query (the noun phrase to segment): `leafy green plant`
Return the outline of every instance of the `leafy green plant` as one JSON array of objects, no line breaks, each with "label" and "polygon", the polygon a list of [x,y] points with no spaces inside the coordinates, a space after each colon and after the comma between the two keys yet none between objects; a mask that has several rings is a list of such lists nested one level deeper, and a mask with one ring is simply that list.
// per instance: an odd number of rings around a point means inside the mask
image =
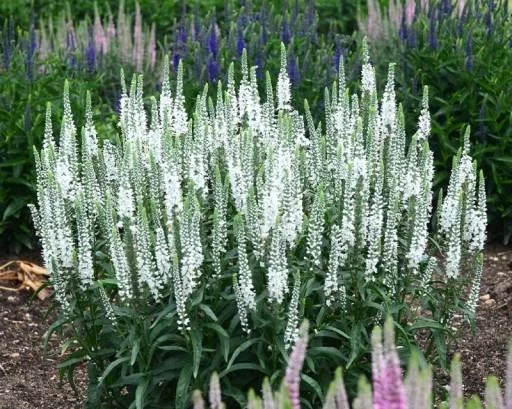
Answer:
[{"label": "leafy green plant", "polygon": [[[443,363],[450,332],[450,316],[456,312],[472,317],[478,295],[486,221],[483,179],[469,155],[469,133],[455,158],[450,185],[439,207],[437,234],[428,232],[432,198],[433,158],[428,146],[430,124],[426,90],[417,133],[406,141],[402,113],[395,101],[392,66],[381,105],[377,99],[375,71],[365,55],[361,95],[349,95],[342,72],[331,93],[327,93],[326,128],[315,124],[308,110],[305,119],[292,107],[284,44],[276,90],[268,74],[266,103],[259,100],[255,66],[250,68],[244,55],[240,85],[236,85],[232,65],[225,92],[218,92],[216,105],[207,99],[207,88],[198,96],[193,117],[186,116],[181,65],[174,94],[166,72],[159,101],[152,99],[151,118],[146,118],[141,77],[134,77],[129,90],[123,85],[118,135],[104,135],[102,143],[88,108],[80,139],[77,133],[66,87],[60,138],[57,144],[49,124],[45,129],[42,151],[36,155],[38,207],[31,208],[62,315],[48,333],[64,329],[74,350],[59,367],[72,383],[74,367],[86,360],[89,366],[89,407],[185,407],[194,388],[204,387],[215,370],[231,403],[244,407],[247,386],[258,384],[266,375],[276,387],[290,349],[298,335],[298,322],[307,317],[315,331],[304,367],[304,402],[308,407],[317,406],[326,394],[332,371],[340,365],[346,368],[347,381],[352,390],[359,372],[370,372],[370,335],[373,325],[389,313],[396,321],[405,356],[417,349],[414,335],[423,330],[432,346],[432,357]],[[472,287],[468,298],[463,293],[468,284]]]}]

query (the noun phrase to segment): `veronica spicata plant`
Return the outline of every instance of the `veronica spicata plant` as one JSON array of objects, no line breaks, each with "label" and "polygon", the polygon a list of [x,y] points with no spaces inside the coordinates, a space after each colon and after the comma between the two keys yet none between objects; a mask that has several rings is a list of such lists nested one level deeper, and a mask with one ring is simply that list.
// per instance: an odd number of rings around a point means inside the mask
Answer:
[{"label": "veronica spicata plant", "polygon": [[[466,143],[455,159],[448,193],[441,201],[437,235],[429,233],[432,203],[433,158],[428,146],[430,122],[426,89],[417,132],[408,140],[404,134],[402,110],[395,100],[392,65],[382,100],[377,99],[375,72],[366,54],[362,72],[362,95],[349,95],[341,66],[339,81],[327,95],[325,130],[314,123],[307,109],[305,120],[291,105],[285,45],[276,90],[268,74],[265,103],[259,98],[255,69],[242,58],[242,80],[236,85],[231,65],[226,88],[219,82],[216,103],[207,99],[207,88],[197,98],[194,114],[189,118],[184,108],[182,68],[180,64],[175,93],[165,79],[159,99],[152,98],[149,119],[144,108],[142,77],[134,77],[129,91],[123,86],[118,134],[99,140],[89,107],[79,143],[65,86],[64,111],[58,144],[48,121],[42,150],[36,154],[38,181],[38,205],[31,208],[62,315],[51,331],[71,327],[70,337],[79,343],[60,368],[71,376],[79,361],[89,362],[89,405],[155,407],[172,402],[175,407],[184,408],[193,388],[204,387],[215,370],[228,397],[239,406],[245,405],[244,391],[267,375],[274,386],[298,333],[298,322],[308,318],[314,330],[304,368],[305,400],[315,406],[327,392],[330,374],[337,366],[345,366],[348,382],[361,370],[369,371],[370,332],[374,324],[390,313],[401,328],[400,344],[412,349],[415,332],[425,330],[437,356],[443,357],[452,313],[464,311],[471,315],[477,300],[485,234],[485,191]],[[467,284],[472,285],[470,297],[463,295]]]}]

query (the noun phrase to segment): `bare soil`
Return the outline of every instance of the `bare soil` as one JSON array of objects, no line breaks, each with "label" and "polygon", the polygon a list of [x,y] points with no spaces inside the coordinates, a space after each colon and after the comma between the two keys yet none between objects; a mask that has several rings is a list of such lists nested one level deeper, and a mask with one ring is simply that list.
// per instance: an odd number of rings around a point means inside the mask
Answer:
[{"label": "bare soil", "polygon": [[[0,409],[81,409],[81,398],[75,394],[69,385],[60,382],[57,366],[61,358],[60,343],[56,336],[51,338],[45,355],[43,348],[43,337],[49,326],[56,319],[56,314],[50,311],[51,299],[47,299],[43,302],[36,298],[28,291],[16,292],[10,292],[0,289]],[[40,257],[36,254],[25,254],[15,258],[40,263]],[[83,372],[79,374],[78,388],[84,390],[84,376]],[[4,264],[7,260],[0,258],[0,265]],[[1,285],[7,284],[2,281]]]},{"label": "bare soil", "polygon": [[465,395],[470,396],[477,393],[482,399],[485,388],[484,384],[486,377],[490,375],[495,375],[499,378],[502,386],[506,370],[506,357],[508,349],[508,344],[512,339],[512,246],[489,245],[486,250],[479,302],[476,314],[476,328],[474,332],[466,326],[462,327],[451,350],[460,352],[464,379]]},{"label": "bare soil", "polygon": [[[86,387],[84,370],[78,371],[78,383],[79,395],[77,396],[67,384],[59,381],[57,365],[62,358],[59,340],[52,336],[46,356],[43,354],[42,339],[50,324],[55,318],[55,314],[48,312],[51,300],[40,301],[27,292],[14,293],[0,290],[0,409],[80,409]],[[486,258],[476,322],[477,326],[475,333],[469,327],[462,327],[451,350],[461,352],[462,358],[465,393],[468,397],[473,394],[483,395],[485,377],[491,374],[497,375],[502,383],[505,372],[505,361],[508,340],[512,338],[512,248],[491,244],[486,251]],[[29,254],[19,258],[35,262],[40,261],[37,254]],[[0,266],[7,260],[0,258]]]}]

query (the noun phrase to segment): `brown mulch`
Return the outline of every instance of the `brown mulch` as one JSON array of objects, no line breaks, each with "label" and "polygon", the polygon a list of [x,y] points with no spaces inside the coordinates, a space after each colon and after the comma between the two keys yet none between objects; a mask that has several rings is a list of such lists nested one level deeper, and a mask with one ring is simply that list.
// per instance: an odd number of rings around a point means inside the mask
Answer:
[{"label": "brown mulch", "polygon": [[[27,292],[15,293],[0,291],[0,409],[80,409],[82,399],[74,393],[67,384],[61,384],[56,366],[61,359],[60,342],[55,336],[51,339],[47,355],[43,356],[42,337],[55,317],[55,313],[47,315],[51,300],[40,301]],[[467,326],[462,328],[451,350],[461,352],[465,390],[467,396],[474,394],[483,395],[485,377],[490,374],[497,375],[502,382],[505,372],[505,359],[508,340],[512,338],[512,248],[495,245],[489,245],[486,251],[486,259],[477,314],[477,328],[474,334]],[[86,382],[84,371],[79,371],[78,387],[84,394]],[[40,261],[38,254],[27,254],[23,259],[36,262]],[[7,261],[0,257],[0,265]]]},{"label": "brown mulch", "polygon": [[[16,293],[0,290],[0,409],[81,409],[80,399],[67,384],[61,385],[56,367],[61,358],[60,344],[57,337],[52,337],[45,357],[43,350],[43,337],[49,326],[56,318],[56,313],[48,313],[51,303],[51,298],[41,301],[28,291],[24,291]],[[15,258],[40,264],[40,258],[38,254],[28,253]],[[78,384],[83,390],[83,372]],[[0,258],[0,265],[4,264],[7,260]],[[17,283],[11,283],[14,288]]]}]

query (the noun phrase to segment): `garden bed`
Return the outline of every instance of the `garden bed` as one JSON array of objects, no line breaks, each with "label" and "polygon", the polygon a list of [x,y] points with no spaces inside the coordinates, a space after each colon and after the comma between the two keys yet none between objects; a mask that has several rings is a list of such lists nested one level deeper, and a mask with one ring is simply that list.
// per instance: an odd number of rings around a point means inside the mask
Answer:
[{"label": "garden bed", "polygon": [[[42,302],[31,297],[28,292],[16,293],[0,291],[0,370],[0,409],[33,409],[80,408],[80,397],[73,392],[69,385],[60,385],[56,366],[60,358],[60,346],[57,338],[53,338],[49,346],[47,357],[43,356],[42,338],[54,316],[48,310],[51,304],[48,300]],[[505,373],[505,356],[508,341],[512,335],[511,319],[512,315],[512,249],[497,245],[489,245],[486,251],[485,266],[477,312],[477,331],[473,334],[470,328],[463,327],[452,350],[461,352],[466,395],[476,394],[483,395],[485,377],[490,374],[495,374],[502,380]],[[78,377],[78,388],[83,395],[86,389],[85,374],[83,370]],[[28,260],[37,261],[37,256],[27,255]],[[440,377],[437,384],[445,384],[445,377]]]}]

